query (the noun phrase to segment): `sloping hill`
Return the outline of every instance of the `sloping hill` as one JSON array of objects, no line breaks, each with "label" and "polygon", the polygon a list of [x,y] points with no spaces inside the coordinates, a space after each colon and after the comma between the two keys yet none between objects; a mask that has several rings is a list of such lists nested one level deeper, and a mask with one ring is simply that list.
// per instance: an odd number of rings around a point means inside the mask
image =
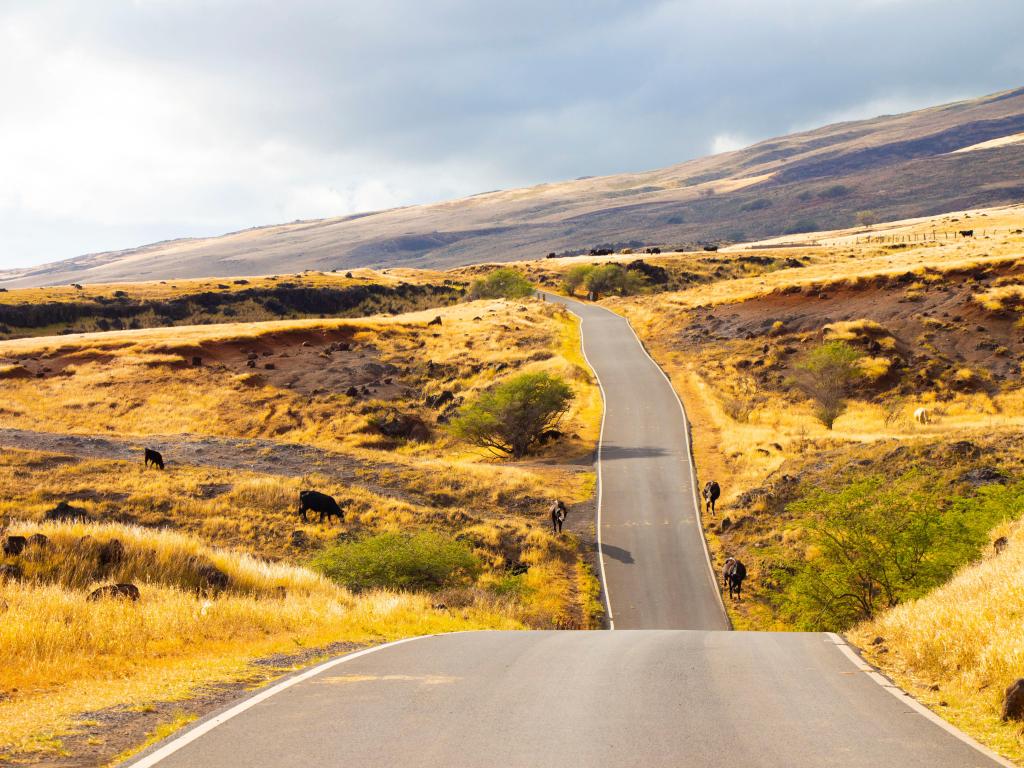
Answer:
[{"label": "sloping hill", "polygon": [[838,124],[759,143],[745,149],[698,159],[659,170],[540,185],[524,189],[490,192],[449,202],[252,229],[215,238],[174,240],[125,251],[88,255],[41,267],[0,274],[0,285],[34,285],[270,273],[308,268],[329,269],[363,266],[447,266],[484,261],[529,259],[551,251],[578,252],[596,245],[684,245],[707,241],[741,241],[852,225],[856,212],[870,208],[884,221],[1024,200],[1024,145],[1012,139],[1024,131],[1024,88],[985,97],[904,114]]}]

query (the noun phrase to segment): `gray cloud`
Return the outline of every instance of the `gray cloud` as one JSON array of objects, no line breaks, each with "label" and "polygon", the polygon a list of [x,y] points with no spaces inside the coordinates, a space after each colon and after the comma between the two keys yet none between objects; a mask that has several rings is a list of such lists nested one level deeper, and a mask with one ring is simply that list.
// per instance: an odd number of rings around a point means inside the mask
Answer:
[{"label": "gray cloud", "polygon": [[482,2],[478,0],[380,0],[376,3],[249,0],[24,1],[0,6],[0,85],[5,96],[0,131],[0,266],[23,265],[175,236],[212,234],[258,224],[433,200],[514,185],[663,166],[720,149],[832,120],[871,116],[999,90],[1024,84],[1024,55],[1017,39],[1024,17],[1019,0],[978,0],[966,15],[960,0],[633,0]]}]

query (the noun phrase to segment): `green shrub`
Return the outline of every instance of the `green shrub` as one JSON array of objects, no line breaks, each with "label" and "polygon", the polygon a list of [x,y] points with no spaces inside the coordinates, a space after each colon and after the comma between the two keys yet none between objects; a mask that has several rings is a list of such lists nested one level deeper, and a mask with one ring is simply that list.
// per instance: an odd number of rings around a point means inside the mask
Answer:
[{"label": "green shrub", "polygon": [[903,601],[916,598],[947,581],[959,567],[976,557],[988,540],[988,532],[1000,521],[1019,518],[1024,510],[1024,484],[984,486],[975,496],[949,496],[948,485],[928,473],[913,471],[895,478],[878,475],[850,483],[836,492],[815,490],[788,506],[786,511],[806,518],[811,557],[797,557],[780,567],[776,575],[782,588],[776,602],[787,621],[797,629],[817,631],[841,631]]},{"label": "green shrub", "polygon": [[420,532],[409,534],[386,532],[349,542],[339,543],[320,553],[312,563],[314,568],[333,580],[355,591],[377,588],[387,588],[399,590],[433,590],[466,584],[476,578],[480,569],[477,559],[467,544],[447,538],[435,532]]},{"label": "green shrub", "polygon": [[619,264],[607,263],[593,268],[588,272],[584,281],[588,291],[599,295],[615,294],[624,296],[639,292],[646,284],[646,280],[643,275],[636,271],[626,269]]},{"label": "green shrub", "polygon": [[485,448],[496,455],[521,458],[537,445],[546,431],[554,429],[567,411],[574,394],[567,382],[546,372],[524,374],[505,380],[482,393],[476,401],[463,407],[452,425],[453,431],[460,437],[476,446]]},{"label": "green shrub", "polygon": [[864,374],[859,362],[863,356],[861,352],[844,341],[829,341],[812,350],[797,367],[801,374],[799,381],[801,387],[817,403],[816,414],[819,419],[828,429],[832,429],[834,422],[845,410],[847,397],[853,385]]},{"label": "green shrub", "polygon": [[567,271],[563,277],[562,285],[564,292],[570,296],[575,296],[576,292],[585,282],[589,273],[595,268],[591,265],[582,264],[574,266]]},{"label": "green shrub", "polygon": [[470,299],[493,299],[502,298],[515,299],[528,297],[534,293],[534,287],[522,273],[510,268],[499,268],[486,276],[473,282],[470,291]]}]

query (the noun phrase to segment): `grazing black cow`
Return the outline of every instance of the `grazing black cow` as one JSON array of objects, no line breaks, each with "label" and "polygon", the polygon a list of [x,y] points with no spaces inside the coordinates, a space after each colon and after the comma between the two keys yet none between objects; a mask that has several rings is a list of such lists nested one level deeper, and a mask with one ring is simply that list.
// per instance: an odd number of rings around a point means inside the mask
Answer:
[{"label": "grazing black cow", "polygon": [[743,580],[746,578],[747,572],[743,563],[735,558],[731,557],[726,560],[723,570],[723,587],[727,586],[729,590],[729,595],[731,599],[741,599],[741,589]]},{"label": "grazing black cow", "polygon": [[329,522],[330,518],[335,516],[339,518],[339,522],[344,522],[344,512],[335,499],[329,495],[313,490],[302,490],[299,495],[299,503],[298,514],[302,516],[303,522],[308,522],[307,515],[308,510],[320,514],[319,522],[323,523],[325,519]]},{"label": "grazing black cow", "polygon": [[715,514],[715,505],[717,500],[721,494],[721,490],[719,485],[716,481],[712,480],[706,483],[702,491],[702,495],[705,502],[705,512],[710,511],[713,517]]},{"label": "grazing black cow", "polygon": [[15,556],[20,554],[24,550],[28,543],[27,538],[23,536],[12,536],[7,537],[3,545],[3,554],[7,556]]},{"label": "grazing black cow", "polygon": [[550,515],[553,529],[553,533],[558,534],[562,532],[562,528],[567,515],[567,508],[564,502],[560,500],[555,500],[550,509]]},{"label": "grazing black cow", "polygon": [[658,247],[649,247],[644,250],[646,254],[656,255],[661,253],[661,249]]},{"label": "grazing black cow", "polygon": [[966,238],[969,237],[973,237],[974,232],[973,228],[969,230],[960,230],[959,233],[962,237]]},{"label": "grazing black cow", "polygon": [[151,464],[162,470],[165,469],[164,461],[160,452],[149,448],[144,448],[144,466],[148,467]]}]

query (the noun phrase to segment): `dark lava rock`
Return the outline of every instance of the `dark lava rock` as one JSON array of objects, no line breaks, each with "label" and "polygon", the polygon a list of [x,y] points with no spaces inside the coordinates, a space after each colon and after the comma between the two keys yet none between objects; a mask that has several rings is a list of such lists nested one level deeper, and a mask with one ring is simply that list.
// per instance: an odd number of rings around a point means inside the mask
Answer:
[{"label": "dark lava rock", "polygon": [[48,521],[67,521],[86,520],[90,517],[85,509],[74,507],[65,501],[61,501],[53,508],[45,513],[44,519]]},{"label": "dark lava rock", "polygon": [[106,598],[126,599],[134,602],[139,600],[141,596],[139,590],[134,584],[128,583],[121,583],[103,586],[95,590],[88,595],[87,600],[92,601],[97,601]]},{"label": "dark lava rock", "polygon": [[991,467],[982,467],[967,471],[959,477],[959,482],[966,483],[975,487],[999,483],[1004,484],[1008,481],[1008,477],[1000,471]]},{"label": "dark lava rock", "polygon": [[1024,677],[1016,681],[1006,689],[1001,717],[1003,721],[1015,720],[1016,721],[1024,721]]}]

